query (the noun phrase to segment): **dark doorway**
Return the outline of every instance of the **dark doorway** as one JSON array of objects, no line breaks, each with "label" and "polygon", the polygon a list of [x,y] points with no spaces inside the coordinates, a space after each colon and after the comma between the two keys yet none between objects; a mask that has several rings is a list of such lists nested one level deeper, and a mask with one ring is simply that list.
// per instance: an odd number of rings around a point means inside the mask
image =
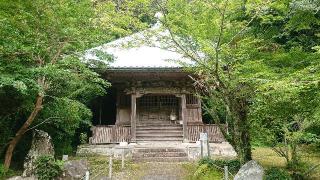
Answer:
[{"label": "dark doorway", "polygon": [[117,92],[115,88],[109,88],[106,95],[98,97],[92,101],[91,105],[91,109],[93,113],[93,125],[114,125],[116,121],[116,92]]}]

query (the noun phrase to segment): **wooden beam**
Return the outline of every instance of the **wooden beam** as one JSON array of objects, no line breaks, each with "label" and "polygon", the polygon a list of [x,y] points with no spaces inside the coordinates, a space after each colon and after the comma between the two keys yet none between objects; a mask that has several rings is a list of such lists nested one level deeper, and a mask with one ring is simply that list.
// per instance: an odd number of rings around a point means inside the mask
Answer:
[{"label": "wooden beam", "polygon": [[136,98],[137,98],[136,94],[131,94],[131,142],[136,142]]},{"label": "wooden beam", "polygon": [[139,88],[131,87],[126,89],[123,91],[127,94],[130,94],[139,93],[143,95],[144,94],[179,94],[179,95],[187,93],[191,93],[193,91],[189,90],[186,90],[182,88],[174,87],[149,87]]},{"label": "wooden beam", "polygon": [[184,142],[188,142],[188,135],[187,126],[186,111],[186,96],[187,95],[183,94],[181,96],[181,109],[182,113],[181,116],[183,123],[183,140]]}]

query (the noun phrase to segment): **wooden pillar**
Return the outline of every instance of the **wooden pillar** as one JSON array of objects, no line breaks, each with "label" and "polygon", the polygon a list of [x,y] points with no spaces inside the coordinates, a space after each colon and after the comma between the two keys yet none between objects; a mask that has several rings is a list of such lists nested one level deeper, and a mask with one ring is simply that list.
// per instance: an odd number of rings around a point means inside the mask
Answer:
[{"label": "wooden pillar", "polygon": [[119,91],[117,91],[116,96],[116,120],[115,125],[119,125],[123,122],[120,122],[120,95]]},{"label": "wooden pillar", "polygon": [[188,136],[187,125],[186,110],[186,96],[187,95],[183,94],[181,96],[181,109],[182,113],[181,116],[183,123],[183,140],[184,142],[188,142]]},{"label": "wooden pillar", "polygon": [[202,113],[201,100],[198,96],[197,98],[198,104],[198,121],[202,124],[203,124],[202,117]]},{"label": "wooden pillar", "polygon": [[136,98],[137,98],[136,94],[131,94],[131,142],[136,142]]}]

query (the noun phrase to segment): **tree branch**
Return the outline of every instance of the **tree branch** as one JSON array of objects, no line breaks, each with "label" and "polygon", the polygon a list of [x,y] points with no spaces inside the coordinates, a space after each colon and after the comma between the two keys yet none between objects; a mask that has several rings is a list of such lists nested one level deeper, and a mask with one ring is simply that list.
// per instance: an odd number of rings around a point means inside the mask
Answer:
[{"label": "tree branch", "polygon": [[50,117],[44,120],[40,123],[26,130],[26,132],[30,130],[34,129],[39,126],[47,122],[52,119],[58,119],[61,117]]}]

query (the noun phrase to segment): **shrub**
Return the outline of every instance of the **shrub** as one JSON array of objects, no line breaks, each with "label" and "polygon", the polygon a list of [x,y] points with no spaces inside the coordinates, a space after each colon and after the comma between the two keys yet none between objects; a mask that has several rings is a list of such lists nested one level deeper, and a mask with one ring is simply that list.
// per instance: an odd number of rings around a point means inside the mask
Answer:
[{"label": "shrub", "polygon": [[263,179],[268,180],[292,180],[292,178],[291,178],[289,173],[284,170],[277,167],[273,167],[268,169],[265,171],[265,178]]},{"label": "shrub", "polygon": [[53,156],[44,155],[46,156],[41,156],[37,159],[35,164],[36,166],[36,174],[39,180],[50,180],[54,179],[63,173],[63,162],[61,161],[55,160]]},{"label": "shrub", "polygon": [[312,167],[305,162],[299,160],[299,161],[294,162],[292,161],[287,164],[287,168],[291,173],[292,171],[292,178],[295,179],[303,180],[304,179],[309,179],[309,176],[314,172],[314,168],[312,171]]},{"label": "shrub", "polygon": [[215,160],[208,158],[204,158],[199,161],[199,165],[206,164],[208,164],[208,166],[213,167],[218,166],[223,169],[225,167],[223,166],[228,166],[228,170],[233,174],[236,174],[241,167],[241,165],[239,161],[240,160],[233,159],[235,160]]},{"label": "shrub", "polygon": [[201,164],[203,165],[199,165],[193,176],[194,179],[208,180],[215,179],[221,179],[223,178],[223,174],[222,174],[221,170],[217,169],[213,167],[211,167],[207,164]]},{"label": "shrub", "polygon": [[4,177],[6,174],[6,170],[4,166],[2,165],[4,164],[0,164],[0,177]]},{"label": "shrub", "polygon": [[194,177],[197,178],[198,178],[202,175],[207,173],[208,170],[209,172],[209,168],[208,164],[201,164],[201,166],[200,164],[194,174]]},{"label": "shrub", "polygon": [[9,177],[16,175],[17,172],[12,170],[13,169],[6,169],[3,164],[0,164],[0,179],[7,179]]},{"label": "shrub", "polygon": [[88,142],[88,135],[85,133],[80,133],[80,138],[79,136],[80,144],[87,144]]}]

